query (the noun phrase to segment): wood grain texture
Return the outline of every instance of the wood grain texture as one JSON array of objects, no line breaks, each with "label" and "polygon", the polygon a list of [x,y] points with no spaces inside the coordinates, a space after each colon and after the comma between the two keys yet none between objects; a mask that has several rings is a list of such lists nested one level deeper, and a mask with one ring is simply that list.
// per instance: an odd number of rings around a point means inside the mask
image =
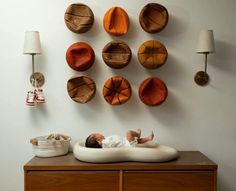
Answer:
[{"label": "wood grain texture", "polygon": [[104,85],[103,90],[103,95],[105,99],[109,104],[114,105],[119,105],[123,104],[129,100],[131,96],[132,92],[131,87],[129,83],[126,79],[121,76],[113,76],[113,77],[107,80]]},{"label": "wood grain texture", "polygon": [[168,22],[169,18],[168,10],[163,6],[157,3],[149,3],[144,7],[140,13],[139,17],[139,21],[141,26],[143,29],[144,30],[149,33],[156,33],[162,31],[166,26]]},{"label": "wood grain texture", "polygon": [[131,49],[129,47],[125,42],[119,40],[115,40],[110,42],[103,48],[102,55],[103,60],[106,64],[106,65],[112,68],[118,69],[123,68],[128,65],[131,59],[132,55]]},{"label": "wood grain texture", "polygon": [[64,156],[49,158],[41,158],[35,157],[28,162],[24,167],[24,170],[43,170],[41,171],[48,170],[216,170],[218,166],[199,151],[179,151],[179,159],[168,162],[158,163],[150,163],[128,162],[113,163],[103,164],[97,164],[81,162],[74,157],[72,153]]},{"label": "wood grain texture", "polygon": [[152,171],[154,172],[125,172],[124,175],[124,191],[132,191],[136,190],[143,191],[215,191],[214,180],[214,173],[213,171],[205,172],[200,171],[196,171],[188,172],[190,171],[180,172],[170,172],[172,171],[166,172],[158,172]]},{"label": "wood grain texture", "polygon": [[113,191],[119,191],[119,171],[112,171],[108,172],[104,171],[100,172],[92,171],[83,171],[79,172],[73,171],[68,172],[66,171],[55,171],[53,172],[48,171],[44,172],[31,172],[27,173],[26,178],[27,185],[26,187],[26,191],[92,191],[90,190],[102,191],[106,190]]},{"label": "wood grain texture", "polygon": [[96,91],[96,87],[95,83],[90,77],[86,76],[79,76],[77,75],[68,80],[67,85],[67,89],[68,93],[72,100],[73,100],[76,102],[84,104],[85,103],[89,102],[95,95]]},{"label": "wood grain texture", "polygon": [[154,40],[150,40],[145,42],[139,47],[138,52],[138,59],[140,63],[141,64],[146,68],[150,69],[154,69],[158,68],[162,66],[166,63],[168,56],[168,52],[166,48],[161,42]]},{"label": "wood grain texture", "polygon": [[106,190],[113,191],[183,191],[217,191],[217,165],[201,153],[197,151],[183,151],[179,153],[179,158],[173,161],[161,163],[146,163],[128,162],[104,164],[94,164],[81,162],[75,159],[72,153],[65,156],[50,158],[39,158],[35,157],[24,166],[25,174],[25,191],[92,191],[90,190],[102,191]]},{"label": "wood grain texture", "polygon": [[92,11],[87,5],[79,3],[75,4],[71,4],[67,9],[64,16],[65,23],[69,30],[73,31],[72,32],[80,34],[80,33],[84,33],[90,30],[94,22],[94,15]]}]

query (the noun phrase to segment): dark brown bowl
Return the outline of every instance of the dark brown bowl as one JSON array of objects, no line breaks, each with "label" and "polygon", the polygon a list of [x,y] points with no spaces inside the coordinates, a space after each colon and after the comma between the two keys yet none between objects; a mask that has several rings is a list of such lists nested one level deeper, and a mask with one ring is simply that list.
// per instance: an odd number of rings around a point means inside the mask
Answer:
[{"label": "dark brown bowl", "polygon": [[116,40],[108,43],[103,49],[102,53],[102,57],[104,61],[109,67],[117,69],[123,68],[128,65],[131,59],[132,55],[132,54],[131,50],[127,44],[121,41]]},{"label": "dark brown bowl", "polygon": [[144,30],[149,33],[156,33],[161,31],[165,28],[167,24],[169,19],[169,15],[167,9],[163,6],[157,3],[149,3],[143,8],[141,12],[140,11],[139,20],[140,24],[143,29]]}]

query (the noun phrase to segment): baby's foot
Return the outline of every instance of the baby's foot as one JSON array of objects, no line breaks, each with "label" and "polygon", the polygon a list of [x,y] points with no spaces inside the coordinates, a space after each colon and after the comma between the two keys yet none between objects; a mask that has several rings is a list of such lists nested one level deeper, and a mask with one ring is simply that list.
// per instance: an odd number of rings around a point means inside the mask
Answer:
[{"label": "baby's foot", "polygon": [[150,135],[148,137],[149,141],[152,141],[154,137],[154,135],[153,130]]}]

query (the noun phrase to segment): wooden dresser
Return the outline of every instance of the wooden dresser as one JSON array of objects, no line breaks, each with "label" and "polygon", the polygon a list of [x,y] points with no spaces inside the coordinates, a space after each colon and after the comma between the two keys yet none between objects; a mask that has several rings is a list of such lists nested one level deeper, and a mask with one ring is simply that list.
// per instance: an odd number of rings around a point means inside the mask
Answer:
[{"label": "wooden dresser", "polygon": [[25,176],[25,191],[217,191],[217,165],[201,153],[197,151],[181,151],[178,159],[174,161],[163,163],[147,163],[127,162],[107,164],[95,164],[80,162],[74,158],[73,153],[65,156],[52,158],[39,158],[35,157],[24,166]]}]

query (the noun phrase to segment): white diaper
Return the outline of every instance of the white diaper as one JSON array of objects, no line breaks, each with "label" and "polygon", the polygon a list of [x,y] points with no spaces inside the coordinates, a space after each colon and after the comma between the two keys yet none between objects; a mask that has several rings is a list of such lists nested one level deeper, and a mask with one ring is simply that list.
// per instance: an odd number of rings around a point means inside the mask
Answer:
[{"label": "white diaper", "polygon": [[133,142],[130,142],[124,137],[117,135],[111,135],[113,136],[109,136],[105,138],[102,142],[102,147],[105,148],[112,148],[127,147],[133,147],[137,145],[137,140],[131,141]]}]

